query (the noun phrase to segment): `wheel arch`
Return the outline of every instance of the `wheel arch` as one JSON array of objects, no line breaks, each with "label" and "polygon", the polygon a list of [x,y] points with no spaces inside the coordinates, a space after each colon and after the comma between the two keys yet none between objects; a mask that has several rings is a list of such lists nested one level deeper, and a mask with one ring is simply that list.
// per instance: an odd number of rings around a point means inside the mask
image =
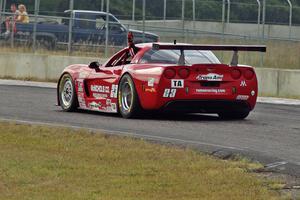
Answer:
[{"label": "wheel arch", "polygon": [[117,84],[118,82],[118,88],[120,86],[120,82],[122,78],[126,75],[129,75],[133,82],[136,90],[137,90],[136,92],[137,92],[139,98],[140,95],[138,91],[136,85],[137,85],[137,84],[133,75],[128,71],[127,71],[123,73],[121,77],[120,75],[120,79],[119,77]]},{"label": "wheel arch", "polygon": [[119,93],[120,83],[122,79],[125,75],[129,75],[132,79],[133,81],[133,78],[131,74],[127,71],[123,73],[119,78],[117,84],[118,84],[117,97],[117,102],[118,114],[119,112]]},{"label": "wheel arch", "polygon": [[[62,79],[63,76],[67,74],[69,74],[72,78],[73,81],[75,81],[74,78],[70,72],[66,71],[64,71],[58,80],[57,85],[57,106],[60,106],[59,95],[59,89],[60,83]],[[77,94],[76,90],[75,91]]]},{"label": "wheel arch", "polygon": [[[140,99],[140,93],[136,86],[137,84],[133,75],[128,71],[127,71],[123,73],[121,77],[120,75],[119,81],[118,79],[118,89],[120,86],[120,83],[122,79],[125,75],[129,75],[133,82],[137,95],[138,100],[140,105],[142,106]],[[117,97],[117,106],[119,109],[119,88],[118,90]]]}]

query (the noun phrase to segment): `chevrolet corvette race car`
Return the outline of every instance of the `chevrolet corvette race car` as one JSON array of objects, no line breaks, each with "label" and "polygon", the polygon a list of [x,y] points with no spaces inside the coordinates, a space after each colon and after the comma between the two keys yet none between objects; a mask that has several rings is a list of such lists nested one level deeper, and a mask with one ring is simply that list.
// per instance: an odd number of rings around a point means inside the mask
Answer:
[{"label": "chevrolet corvette race car", "polygon": [[[238,64],[238,51],[255,51],[266,52],[266,46],[220,45],[201,45],[179,44],[173,43],[145,43],[127,47],[118,52],[102,65],[97,62],[93,62],[88,65],[78,64],[67,66],[58,81],[57,92],[58,105],[65,111],[72,111],[78,108],[82,109],[112,113],[119,113],[125,118],[130,118],[138,116],[146,111],[165,111],[189,113],[216,113],[222,118],[244,119],[255,106],[258,92],[257,79],[253,67]],[[233,57],[230,65],[220,63],[219,59],[210,51],[233,51]]]}]

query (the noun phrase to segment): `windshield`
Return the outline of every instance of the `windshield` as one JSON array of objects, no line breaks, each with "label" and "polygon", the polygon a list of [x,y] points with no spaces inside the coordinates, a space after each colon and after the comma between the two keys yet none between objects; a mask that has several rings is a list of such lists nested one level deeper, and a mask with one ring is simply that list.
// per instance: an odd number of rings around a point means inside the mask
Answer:
[{"label": "windshield", "polygon": [[[157,50],[149,49],[143,56],[140,61],[140,63],[158,63],[173,64],[177,64],[179,60],[180,56],[180,50]],[[220,64],[220,62],[216,56],[210,51],[189,50],[184,50],[185,60],[185,64],[187,65],[200,64]]]}]

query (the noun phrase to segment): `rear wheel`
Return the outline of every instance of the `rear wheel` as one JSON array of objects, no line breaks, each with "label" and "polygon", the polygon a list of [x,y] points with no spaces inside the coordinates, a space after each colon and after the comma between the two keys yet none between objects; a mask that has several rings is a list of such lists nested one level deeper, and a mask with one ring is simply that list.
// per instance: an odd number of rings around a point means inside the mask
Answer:
[{"label": "rear wheel", "polygon": [[136,91],[135,86],[130,75],[126,74],[122,78],[119,85],[118,94],[118,105],[120,114],[125,118],[132,118],[136,117],[140,115],[142,110],[140,104],[138,96]]},{"label": "rear wheel", "polygon": [[70,74],[64,74],[62,78],[59,85],[59,98],[60,104],[63,110],[66,111],[74,111],[78,106],[78,102],[76,93],[75,89],[75,85]]},{"label": "rear wheel", "polygon": [[249,115],[249,111],[243,111],[239,112],[226,112],[218,113],[219,117],[222,119],[244,119]]}]

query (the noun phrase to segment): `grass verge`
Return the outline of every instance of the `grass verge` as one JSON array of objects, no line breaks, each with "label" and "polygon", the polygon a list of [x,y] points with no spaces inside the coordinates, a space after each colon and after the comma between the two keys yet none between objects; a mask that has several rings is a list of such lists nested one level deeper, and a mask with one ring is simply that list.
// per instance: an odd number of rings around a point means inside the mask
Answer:
[{"label": "grass verge", "polygon": [[83,130],[76,131],[69,129],[53,128],[38,126],[22,125],[0,122],[0,199],[119,199],[241,199],[279,199],[278,192],[270,189],[271,183],[247,172],[250,169],[258,166],[241,160],[237,161],[225,161],[210,157],[189,149],[185,149],[150,143],[142,140],[136,139],[96,134]]}]

